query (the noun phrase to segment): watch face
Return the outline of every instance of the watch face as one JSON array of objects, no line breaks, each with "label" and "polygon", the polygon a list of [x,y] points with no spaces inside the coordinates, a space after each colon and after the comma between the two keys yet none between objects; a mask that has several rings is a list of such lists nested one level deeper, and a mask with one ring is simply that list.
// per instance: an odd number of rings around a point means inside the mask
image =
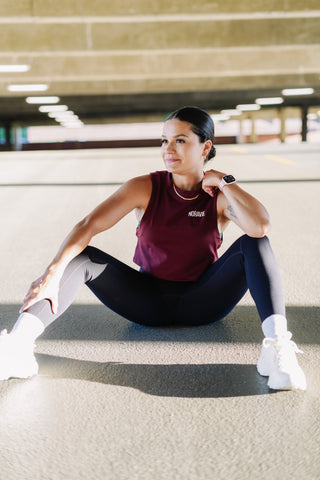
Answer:
[{"label": "watch face", "polygon": [[232,176],[234,175],[227,175],[223,177],[224,181],[227,183],[231,183],[236,181],[234,177]]}]

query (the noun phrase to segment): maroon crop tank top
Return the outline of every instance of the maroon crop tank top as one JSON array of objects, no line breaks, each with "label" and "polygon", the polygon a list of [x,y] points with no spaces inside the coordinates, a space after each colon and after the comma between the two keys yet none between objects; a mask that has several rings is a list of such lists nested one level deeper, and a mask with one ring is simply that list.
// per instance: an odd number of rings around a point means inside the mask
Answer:
[{"label": "maroon crop tank top", "polygon": [[217,195],[212,197],[203,191],[197,192],[184,191],[176,188],[177,192],[184,197],[192,198],[199,194],[195,200],[184,200],[174,191],[170,173],[166,171],[158,171],[150,174],[152,182],[152,193],[149,203],[137,228],[137,244],[133,260],[138,265],[145,271],[159,278],[175,281],[193,281],[199,278],[206,268],[218,259],[217,250],[221,244],[217,223]]}]

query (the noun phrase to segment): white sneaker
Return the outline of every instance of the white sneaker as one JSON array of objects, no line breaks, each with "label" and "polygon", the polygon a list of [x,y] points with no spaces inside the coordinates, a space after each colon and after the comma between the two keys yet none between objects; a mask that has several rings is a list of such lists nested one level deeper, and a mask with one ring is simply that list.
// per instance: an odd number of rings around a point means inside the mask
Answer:
[{"label": "white sneaker", "polygon": [[292,335],[289,331],[285,335],[274,339],[272,338],[266,338],[263,340],[261,353],[257,365],[257,369],[260,375],[265,376],[269,376],[268,384],[269,388],[277,390],[286,389],[295,389],[306,390],[306,379],[304,373],[299,365],[296,357],[296,353],[303,353],[291,339]]},{"label": "white sneaker", "polygon": [[0,335],[0,380],[6,380],[13,377],[16,378],[27,378],[37,374],[38,372],[38,365],[34,355],[34,343],[25,341],[15,334],[8,334],[6,330],[3,330]]}]

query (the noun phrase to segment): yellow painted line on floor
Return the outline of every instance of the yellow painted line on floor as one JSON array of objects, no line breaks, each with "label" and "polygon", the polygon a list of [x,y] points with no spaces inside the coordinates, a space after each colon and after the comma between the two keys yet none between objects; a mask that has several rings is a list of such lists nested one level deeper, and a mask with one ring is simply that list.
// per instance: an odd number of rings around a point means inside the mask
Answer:
[{"label": "yellow painted line on floor", "polygon": [[238,153],[248,153],[248,150],[244,148],[235,146],[231,146],[230,149]]},{"label": "yellow painted line on floor", "polygon": [[276,161],[280,163],[291,165],[293,165],[297,163],[297,162],[275,155],[271,155],[267,154],[269,155],[264,155],[265,158],[269,160]]}]

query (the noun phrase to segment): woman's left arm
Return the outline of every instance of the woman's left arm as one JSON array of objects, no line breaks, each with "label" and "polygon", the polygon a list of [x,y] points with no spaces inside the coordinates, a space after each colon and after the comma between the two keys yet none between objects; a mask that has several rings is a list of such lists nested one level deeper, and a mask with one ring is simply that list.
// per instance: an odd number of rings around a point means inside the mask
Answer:
[{"label": "woman's left arm", "polygon": [[[223,187],[222,192],[219,192],[217,202],[218,220],[225,225],[231,220],[236,224],[248,235],[252,237],[264,237],[270,230],[270,225],[268,212],[262,204],[254,197],[241,188],[236,182]],[[208,194],[213,195],[212,187],[217,187],[225,174],[214,170],[205,171],[202,187]]]}]

